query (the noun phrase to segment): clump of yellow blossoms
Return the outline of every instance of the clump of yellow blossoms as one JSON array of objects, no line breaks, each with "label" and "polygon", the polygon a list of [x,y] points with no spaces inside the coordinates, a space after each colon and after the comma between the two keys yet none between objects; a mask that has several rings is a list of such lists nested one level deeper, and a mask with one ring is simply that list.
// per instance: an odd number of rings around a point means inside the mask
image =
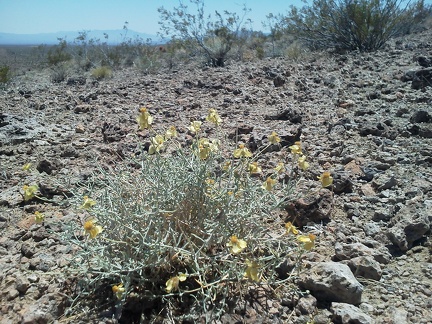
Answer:
[{"label": "clump of yellow blossoms", "polygon": [[281,139],[280,138],[274,130],[268,137],[269,142],[272,144],[276,144],[280,143]]},{"label": "clump of yellow blossoms", "polygon": [[214,141],[214,140],[210,142],[209,140],[205,138],[201,138],[198,142],[198,154],[200,158],[200,159],[204,160],[208,158],[209,157],[211,152],[216,152],[218,149],[218,145],[217,141]]},{"label": "clump of yellow blossoms", "polygon": [[277,180],[270,177],[268,177],[264,182],[262,186],[262,188],[268,191],[271,191],[274,186],[277,182]]},{"label": "clump of yellow blossoms", "polygon": [[153,154],[157,152],[159,153],[163,148],[163,145],[165,141],[164,137],[161,135],[157,135],[154,137],[152,137],[151,142],[148,153],[151,154]]},{"label": "clump of yellow blossoms", "polygon": [[166,282],[166,287],[165,289],[167,293],[178,290],[179,286],[179,283],[184,281],[187,279],[187,275],[182,273],[181,272],[178,276],[172,277],[168,280]]},{"label": "clump of yellow blossoms", "polygon": [[123,295],[125,292],[125,288],[124,288],[122,283],[118,284],[120,285],[116,285],[112,286],[112,290],[118,300],[122,299]]},{"label": "clump of yellow blossoms", "polygon": [[140,130],[143,130],[151,127],[151,125],[153,122],[153,118],[147,110],[147,108],[143,107],[141,108],[140,109],[140,114],[136,119],[140,127]]},{"label": "clump of yellow blossoms", "polygon": [[29,186],[28,185],[24,185],[23,187],[24,195],[24,201],[27,201],[33,198],[38,190],[38,186],[37,185],[33,185]]},{"label": "clump of yellow blossoms", "polygon": [[215,109],[210,109],[209,112],[208,117],[207,115],[206,120],[218,126],[222,123],[222,120]]},{"label": "clump of yellow blossoms", "polygon": [[248,169],[249,169],[249,173],[252,174],[258,174],[262,173],[262,169],[255,160],[254,162],[250,163]]},{"label": "clump of yellow blossoms", "polygon": [[309,164],[306,160],[306,156],[305,155],[301,155],[298,159],[298,164],[300,168],[304,171],[305,171],[309,168]]},{"label": "clump of yellow blossoms", "polygon": [[84,233],[89,235],[92,240],[94,238],[103,231],[103,229],[100,225],[96,225],[96,220],[92,219],[85,222],[83,226],[84,228]]},{"label": "clump of yellow blossoms", "polygon": [[23,171],[29,171],[29,169],[30,169],[32,164],[30,163],[26,163],[22,168]]},{"label": "clump of yellow blossoms", "polygon": [[297,229],[291,222],[287,222],[285,225],[286,230],[287,234],[293,233],[291,234],[297,235],[299,233]]},{"label": "clump of yellow blossoms", "polygon": [[83,199],[84,201],[80,208],[85,209],[87,210],[91,208],[95,205],[96,205],[96,201],[95,201],[87,196],[84,196]]},{"label": "clump of yellow blossoms", "polygon": [[315,245],[315,240],[316,236],[313,234],[309,234],[307,235],[303,235],[297,236],[297,240],[302,243],[303,243],[303,248],[308,251],[312,249]]},{"label": "clump of yellow blossoms", "polygon": [[230,241],[226,244],[229,248],[230,246],[230,253],[235,254],[237,254],[243,251],[247,246],[247,245],[246,241],[237,238],[237,236],[233,235],[232,237],[231,235]]},{"label": "clump of yellow blossoms", "polygon": [[166,132],[165,135],[165,140],[166,140],[177,137],[178,136],[177,131],[175,127],[176,126],[170,126]]},{"label": "clump of yellow blossoms", "polygon": [[190,126],[187,128],[194,134],[195,134],[199,132],[201,128],[202,122],[200,121],[192,121]]},{"label": "clump of yellow blossoms", "polygon": [[274,169],[276,173],[281,174],[286,171],[286,169],[283,162],[279,162],[275,168]]},{"label": "clump of yellow blossoms", "polygon": [[291,153],[294,154],[302,154],[301,142],[300,141],[296,141],[294,144],[294,145],[288,147],[291,149]]},{"label": "clump of yellow blossoms", "polygon": [[333,177],[332,177],[330,172],[326,171],[327,172],[323,172],[323,174],[317,178],[319,179],[321,183],[324,188],[329,186],[332,185],[333,181]]},{"label": "clump of yellow blossoms", "polygon": [[45,215],[41,213],[38,211],[36,211],[35,214],[35,222],[38,224],[43,223],[44,219],[45,219]]},{"label": "clump of yellow blossoms", "polygon": [[233,153],[234,157],[237,158],[245,157],[247,158],[252,157],[252,154],[248,148],[243,145],[245,144],[239,144],[239,145],[238,149],[235,149]]},{"label": "clump of yellow blossoms", "polygon": [[246,260],[247,268],[245,273],[245,277],[253,281],[258,282],[260,281],[259,266],[259,264],[255,261]]}]

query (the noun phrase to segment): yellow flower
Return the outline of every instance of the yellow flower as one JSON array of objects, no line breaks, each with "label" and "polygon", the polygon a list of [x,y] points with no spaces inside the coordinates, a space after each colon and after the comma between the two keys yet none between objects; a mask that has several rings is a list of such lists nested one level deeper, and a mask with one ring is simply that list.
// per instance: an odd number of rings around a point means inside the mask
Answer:
[{"label": "yellow flower", "polygon": [[87,196],[84,196],[83,199],[84,199],[84,203],[82,204],[80,208],[88,210],[89,209],[95,205],[96,205],[96,201],[95,201]]},{"label": "yellow flower", "polygon": [[215,152],[218,150],[218,146],[216,141],[212,140],[212,142],[205,138],[203,138],[199,140],[198,145],[198,154],[200,158],[200,159],[204,160],[208,158],[211,152]]},{"label": "yellow flower", "polygon": [[22,168],[23,171],[28,171],[30,168],[31,167],[31,163],[26,163]]},{"label": "yellow flower", "polygon": [[296,141],[294,144],[294,145],[288,147],[291,149],[291,153],[296,154],[302,154],[301,143],[300,141]]},{"label": "yellow flower", "polygon": [[291,222],[287,222],[285,225],[285,226],[287,233],[287,234],[292,233],[295,235],[297,235],[299,233],[297,229]]},{"label": "yellow flower", "polygon": [[45,217],[46,216],[41,213],[37,211],[35,213],[35,222],[38,224],[43,223]]},{"label": "yellow flower", "polygon": [[274,130],[268,137],[269,142],[272,144],[276,144],[280,142],[281,140],[280,138]]},{"label": "yellow flower", "polygon": [[125,288],[124,288],[122,283],[118,284],[120,285],[116,285],[112,286],[112,290],[114,294],[115,294],[117,299],[122,299],[123,295],[125,292]]},{"label": "yellow flower", "polygon": [[176,126],[170,126],[166,132],[165,137],[166,140],[177,137],[178,136],[177,131],[175,127]]},{"label": "yellow flower", "polygon": [[327,187],[331,185],[332,185],[333,181],[333,176],[332,178],[331,173],[326,171],[327,172],[323,172],[323,174],[317,178],[321,181],[322,187]]},{"label": "yellow flower", "polygon": [[27,201],[33,198],[38,190],[38,186],[37,185],[33,185],[29,186],[28,185],[24,185],[23,187],[24,193],[24,201]]},{"label": "yellow flower", "polygon": [[165,289],[167,293],[178,290],[179,286],[179,282],[182,282],[186,280],[187,276],[186,274],[181,273],[177,276],[173,277],[166,281],[166,289]]},{"label": "yellow flower", "polygon": [[231,165],[231,161],[227,161],[223,164],[222,168],[224,171],[228,171]]},{"label": "yellow flower", "polygon": [[245,273],[245,277],[253,281],[258,282],[260,281],[259,268],[259,264],[255,261],[246,260],[247,268]]},{"label": "yellow flower", "polygon": [[136,119],[140,127],[140,130],[143,130],[151,127],[151,125],[153,122],[153,118],[147,110],[147,108],[143,107],[141,108],[140,109],[140,114]]},{"label": "yellow flower", "polygon": [[160,151],[163,147],[163,145],[165,141],[164,137],[161,135],[157,135],[154,137],[152,137],[151,142],[148,153],[151,154],[153,154]]},{"label": "yellow flower", "polygon": [[262,188],[268,191],[271,191],[273,187],[277,182],[277,180],[270,177],[268,177],[264,182],[262,186]]},{"label": "yellow flower", "polygon": [[242,144],[240,144],[238,149],[234,150],[234,152],[233,154],[235,158],[248,157],[252,157],[252,153],[250,152],[248,148],[247,148]]},{"label": "yellow flower", "polygon": [[201,128],[202,122],[200,121],[193,121],[192,123],[191,121],[191,126],[187,128],[193,133],[194,134],[195,134],[199,132]]},{"label": "yellow flower", "polygon": [[206,120],[213,123],[217,126],[221,124],[222,122],[222,120],[215,109],[210,109],[209,112],[208,117],[207,115]]},{"label": "yellow flower", "polygon": [[308,251],[312,249],[315,245],[315,240],[316,236],[314,234],[310,234],[308,235],[301,235],[297,237],[297,240],[302,243],[303,243],[303,248]]},{"label": "yellow flower", "polygon": [[84,226],[84,233],[89,235],[92,240],[94,238],[103,231],[103,228],[99,225],[95,225],[96,222],[97,221],[92,219],[85,222],[83,228]]},{"label": "yellow flower", "polygon": [[306,156],[302,155],[298,158],[298,164],[301,169],[305,171],[309,168],[309,164],[306,160]]},{"label": "yellow flower", "polygon": [[260,174],[262,171],[261,167],[260,166],[259,167],[257,162],[253,162],[249,164],[249,170],[250,174]]},{"label": "yellow flower", "polygon": [[274,169],[278,174],[280,174],[286,171],[285,166],[284,168],[284,163],[281,162],[280,161]]},{"label": "yellow flower", "polygon": [[230,253],[235,254],[237,254],[243,251],[247,246],[247,245],[246,241],[237,238],[237,236],[233,235],[232,237],[231,235],[230,241],[226,244],[229,248],[230,246]]}]

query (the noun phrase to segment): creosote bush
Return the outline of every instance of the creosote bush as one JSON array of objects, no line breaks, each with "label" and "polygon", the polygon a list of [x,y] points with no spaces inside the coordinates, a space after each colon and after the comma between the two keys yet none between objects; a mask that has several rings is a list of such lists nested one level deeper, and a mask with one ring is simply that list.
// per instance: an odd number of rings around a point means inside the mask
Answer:
[{"label": "creosote bush", "polygon": [[0,66],[0,86],[6,84],[10,79],[10,67],[6,65],[2,66]]},{"label": "creosote bush", "polygon": [[112,71],[109,67],[105,66],[99,66],[101,67],[94,68],[91,72],[92,77],[98,80],[101,80],[106,78],[110,78],[112,75]]},{"label": "creosote bush", "polygon": [[[154,311],[177,320],[185,318],[187,312],[194,320],[206,313],[207,320],[218,317],[227,309],[229,300],[234,300],[250,286],[264,284],[277,289],[289,285],[300,267],[300,255],[314,247],[315,235],[300,235],[294,225],[281,219],[276,212],[295,197],[296,176],[310,167],[298,141],[290,147],[289,160],[294,161],[288,178],[288,166],[281,161],[274,169],[266,169],[257,162],[258,152],[253,154],[243,143],[231,148],[219,125],[223,122],[216,110],[211,109],[205,122],[192,121],[187,131],[194,136],[193,142],[182,146],[177,140],[178,133],[173,125],[162,134],[153,130],[153,117],[146,108],[141,108],[137,120],[142,135],[150,139],[143,153],[111,168],[101,168],[74,198],[75,204],[80,206],[80,221],[69,226],[63,236],[79,247],[73,263],[88,289],[97,289],[107,283],[111,283],[113,300],[117,300],[118,314],[121,314],[121,307],[142,300],[158,300],[161,308]],[[295,257],[296,263],[289,272],[281,274],[279,267],[289,256]],[[271,145],[279,145],[280,137],[273,131],[268,137],[268,144],[261,152]],[[323,186],[331,185],[332,177],[328,173],[320,178]],[[213,139],[205,137],[208,130],[217,134]],[[178,305],[183,300],[183,309],[178,310],[172,305]]]},{"label": "creosote bush", "polygon": [[300,8],[292,7],[288,15],[283,18],[286,31],[301,39],[309,46],[313,48],[329,48],[334,47],[339,50],[349,50],[372,51],[379,49],[392,37],[409,29],[414,23],[419,24],[413,17],[420,17],[417,12],[423,9],[416,6],[406,7],[402,0],[314,0],[311,5]]}]

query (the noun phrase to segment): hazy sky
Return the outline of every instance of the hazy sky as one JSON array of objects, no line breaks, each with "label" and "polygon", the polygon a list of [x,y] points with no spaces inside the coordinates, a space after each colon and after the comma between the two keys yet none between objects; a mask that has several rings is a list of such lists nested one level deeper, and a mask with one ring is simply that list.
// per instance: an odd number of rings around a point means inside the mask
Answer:
[{"label": "hazy sky", "polygon": [[[159,31],[159,16],[157,9],[162,6],[168,9],[178,5],[179,0],[0,0],[0,32],[24,34],[45,33],[65,31],[99,30],[122,29],[125,21],[129,22],[129,29],[144,33],[155,34]],[[302,0],[205,0],[206,8],[206,13],[213,13],[215,9],[221,11],[225,10],[240,12],[244,4],[252,10],[248,17],[254,21],[253,29],[260,29],[267,13],[286,13],[290,5],[303,6]],[[190,0],[183,0],[187,5]]]}]

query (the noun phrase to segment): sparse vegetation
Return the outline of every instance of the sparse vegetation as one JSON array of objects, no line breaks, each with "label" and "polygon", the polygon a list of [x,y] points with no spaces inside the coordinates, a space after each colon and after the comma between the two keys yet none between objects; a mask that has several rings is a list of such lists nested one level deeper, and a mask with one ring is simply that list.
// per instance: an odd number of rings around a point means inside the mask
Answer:
[{"label": "sparse vegetation", "polygon": [[66,41],[66,40],[60,38],[59,40],[59,44],[55,46],[54,46],[48,50],[47,57],[48,64],[51,66],[56,66],[60,64],[68,61],[72,59],[72,58],[71,54],[67,51],[67,47],[68,45]]},{"label": "sparse vegetation", "polygon": [[91,73],[92,77],[96,79],[97,80],[101,80],[106,78],[110,78],[112,75],[112,71],[109,67],[105,66],[101,66],[92,70]]},{"label": "sparse vegetation", "polygon": [[10,67],[6,65],[2,66],[0,66],[0,86],[6,84],[10,79]]},{"label": "sparse vegetation", "polygon": [[409,8],[404,7],[404,2],[400,0],[314,0],[311,5],[300,8],[292,7],[291,11],[282,19],[285,25],[285,30],[300,39],[310,47],[316,49],[333,47],[339,50],[349,50],[372,51],[382,48],[390,38],[406,30],[411,26],[420,22],[412,19],[420,9],[416,9],[415,3]]},{"label": "sparse vegetation", "polygon": [[236,13],[225,11],[223,13],[215,12],[215,17],[205,14],[203,0],[190,0],[190,4],[196,7],[194,12],[192,13],[187,5],[180,1],[178,6],[171,11],[163,7],[158,10],[160,15],[161,35],[176,40],[180,39],[191,55],[201,54],[205,57],[210,65],[215,67],[220,66],[224,66],[229,54],[230,54],[235,46],[241,47],[244,42],[244,38],[248,33],[246,26],[250,20],[246,19],[247,14],[250,10],[244,6],[241,16]]}]

